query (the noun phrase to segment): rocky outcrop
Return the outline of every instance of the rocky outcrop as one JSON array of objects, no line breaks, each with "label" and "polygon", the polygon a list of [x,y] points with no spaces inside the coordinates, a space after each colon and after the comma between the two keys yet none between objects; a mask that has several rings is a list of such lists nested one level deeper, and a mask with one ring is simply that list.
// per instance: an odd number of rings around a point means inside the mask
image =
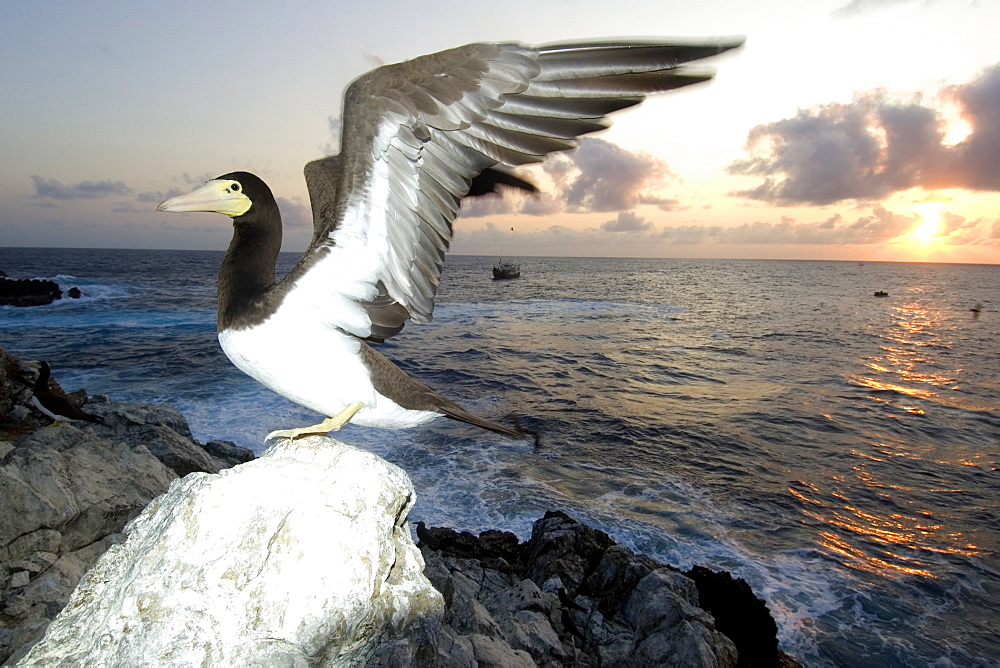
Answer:
[{"label": "rocky outcrop", "polygon": [[208,449],[194,442],[185,419],[171,407],[112,401],[103,396],[87,401],[85,392],[73,393],[91,412],[104,416],[105,424],[47,426],[51,421],[27,405],[32,378],[17,358],[0,350],[0,423],[8,440],[0,440],[0,661],[21,656],[41,635],[52,618],[62,609],[79,580],[109,546],[119,541],[122,529],[155,497],[165,492],[173,479],[193,471],[215,472],[254,457],[249,451],[220,441]]},{"label": "rocky outcrop", "polygon": [[58,284],[54,281],[38,279],[13,279],[0,277],[0,306],[9,305],[20,307],[37,306],[50,304],[54,301],[62,298],[62,292]]},{"label": "rocky outcrop", "polygon": [[777,626],[764,601],[756,597],[746,581],[736,578],[726,571],[717,572],[701,566],[695,566],[684,574],[694,581],[698,590],[700,605],[713,615],[718,630],[732,639],[739,651],[739,667],[783,665],[791,666],[798,665],[778,648]]},{"label": "rocky outcrop", "polygon": [[607,665],[740,666],[737,646],[717,629],[711,615],[700,607],[697,584],[680,572],[620,546],[604,533],[585,526],[561,512],[550,512],[534,524],[531,539],[521,544],[513,534],[489,530],[477,536],[448,529],[417,527],[428,576],[445,598],[447,610],[437,627],[381,647],[381,654],[369,664],[463,666],[481,664],[515,666]]},{"label": "rocky outcrop", "polygon": [[416,497],[406,473],[376,456],[322,436],[282,441],[267,450],[258,460],[216,475],[193,474],[175,482],[126,529],[126,542],[112,546],[82,581],[68,604],[23,662],[27,664],[64,663],[86,665],[299,665],[356,663],[383,639],[394,637],[442,610],[443,599],[423,574],[423,561],[404,520]]},{"label": "rocky outcrop", "polygon": [[[764,662],[719,630],[712,615],[699,605],[699,585],[687,575],[633,552],[560,512],[550,512],[535,524],[530,540],[520,543],[515,535],[491,530],[478,535],[420,526],[421,550],[412,543],[405,519],[415,497],[407,474],[378,457],[324,436],[278,442],[256,461],[213,475],[195,473],[176,481],[125,529],[126,541],[112,545],[80,583],[68,604],[25,658],[23,665],[63,663],[120,666],[160,664],[211,665],[555,666],[560,665],[756,666],[781,664],[777,653]],[[749,599],[728,600],[731,620],[742,619],[751,636],[758,629],[746,619],[746,607],[764,606],[746,587]],[[698,576],[744,586],[742,581],[708,571]],[[773,622],[764,644],[776,645]]]}]

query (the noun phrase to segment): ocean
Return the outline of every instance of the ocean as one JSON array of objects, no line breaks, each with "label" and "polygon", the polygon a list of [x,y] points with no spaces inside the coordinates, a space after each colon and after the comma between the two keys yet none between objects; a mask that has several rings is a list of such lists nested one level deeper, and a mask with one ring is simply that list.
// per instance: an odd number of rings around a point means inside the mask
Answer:
[{"label": "ocean", "polygon": [[[639,259],[520,258],[522,277],[511,281],[491,281],[492,257],[448,257],[433,324],[412,325],[381,349],[406,371],[476,413],[501,420],[512,414],[543,437],[539,448],[446,420],[398,433],[348,425],[336,437],[396,462],[411,475],[419,497],[410,520],[475,532],[494,527],[528,538],[532,522],[549,509],[563,510],[633,549],[685,569],[697,563],[745,578],[776,616],[782,647],[808,666],[1000,666],[1000,296],[1000,266],[892,263]],[[171,403],[185,414],[198,440],[227,439],[261,453],[263,437],[273,429],[312,424],[318,417],[261,387],[233,367],[218,348],[214,328],[215,276],[222,254],[214,252],[0,248],[0,268],[15,278],[43,277],[82,289],[84,297],[35,308],[0,307],[0,345],[24,359],[46,359],[67,392],[81,387],[122,400]],[[278,273],[286,272],[298,255],[282,254]]]}]

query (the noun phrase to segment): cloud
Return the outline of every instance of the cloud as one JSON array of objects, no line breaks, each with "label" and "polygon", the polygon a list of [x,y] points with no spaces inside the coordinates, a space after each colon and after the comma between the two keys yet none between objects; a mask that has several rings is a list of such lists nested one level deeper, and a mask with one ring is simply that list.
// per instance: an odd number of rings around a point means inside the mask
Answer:
[{"label": "cloud", "polygon": [[821,245],[844,244],[878,244],[885,243],[905,234],[922,221],[918,216],[893,213],[881,207],[875,207],[870,216],[862,216],[852,223],[846,223],[841,215],[837,214],[819,222],[801,223],[788,216],[782,216],[777,224],[757,221],[732,227],[685,225],[663,228],[659,235],[673,243],[685,244],[713,242],[723,244],[751,245],[764,244],[806,244]]},{"label": "cloud", "polygon": [[[839,8],[831,14],[835,17],[842,18],[857,15],[882,8],[911,2],[914,0],[851,0],[849,3]],[[924,1],[929,3],[929,0]]]},{"label": "cloud", "polygon": [[[897,213],[875,205],[868,214],[851,221],[845,220],[839,213],[820,221],[802,223],[783,215],[777,223],[759,222],[746,223],[733,227],[685,225],[661,228],[659,236],[675,244],[709,243],[748,245],[881,245],[903,240],[926,221],[915,213]],[[940,214],[941,224],[935,238],[939,241],[953,246],[987,244],[1000,237],[1000,220],[993,222],[991,229],[983,219],[968,220],[962,216],[945,211]]]},{"label": "cloud", "polygon": [[602,139],[586,137],[580,140],[579,148],[573,151],[552,155],[542,166],[542,175],[551,183],[551,187],[543,187],[541,193],[532,196],[506,191],[501,198],[481,197],[464,203],[462,216],[468,218],[505,214],[550,215],[555,213],[610,212],[626,211],[640,205],[652,205],[668,212],[682,208],[678,200],[661,196],[657,192],[676,177],[665,162],[648,153],[630,151]]},{"label": "cloud", "polygon": [[953,148],[954,155],[950,168],[952,178],[963,187],[978,190],[1000,191],[1000,91],[1000,64],[996,64],[984,72],[979,78],[968,84],[949,87],[944,94],[961,107],[963,120],[972,128],[970,134]]},{"label": "cloud", "polygon": [[283,226],[287,229],[312,229],[313,225],[311,208],[301,202],[300,198],[289,199],[282,197],[276,197],[276,202],[281,213]]},{"label": "cloud", "polygon": [[219,175],[205,172],[199,175],[192,174],[188,172],[184,172],[181,178],[182,182],[195,187],[200,186],[217,177]]},{"label": "cloud", "polygon": [[110,196],[118,196],[130,194],[132,190],[121,181],[82,181],[73,185],[66,185],[55,179],[45,179],[37,175],[31,176],[35,190],[34,198],[64,200],[87,199],[95,199]]},{"label": "cloud", "polygon": [[949,235],[959,231],[963,231],[976,226],[977,221],[968,221],[962,216],[948,212],[941,213],[941,229],[939,234]]},{"label": "cloud", "polygon": [[994,65],[972,82],[943,90],[942,95],[961,108],[962,117],[971,130],[967,137],[953,146],[945,145],[945,121],[938,111],[924,104],[919,96],[904,102],[881,90],[860,94],[849,104],[833,103],[798,112],[794,117],[757,126],[750,131],[747,142],[749,157],[732,162],[727,169],[730,174],[764,177],[758,186],[733,194],[778,205],[806,204],[825,205],[845,200],[874,201],[911,188],[958,188],[1000,191],[1000,106],[1000,65]]},{"label": "cloud", "polygon": [[985,235],[979,230],[982,219],[969,221],[965,217],[947,212],[941,212],[941,222],[936,237],[950,245],[956,246],[965,245],[974,245],[986,243],[990,243],[990,232]]},{"label": "cloud", "polygon": [[[649,193],[651,189],[663,184],[667,178],[673,176],[665,162],[647,153],[628,151],[612,143],[597,138],[582,138],[578,149],[568,154],[559,154],[547,171],[557,169],[559,161],[569,161],[578,173],[576,178],[566,184],[564,194],[567,210],[573,212],[605,212],[626,210],[640,203],[656,204],[667,202]],[[560,170],[560,175],[565,176],[568,170]]]},{"label": "cloud", "polygon": [[860,244],[865,245],[885,243],[906,234],[922,221],[915,214],[899,214],[891,212],[880,206],[875,206],[870,215],[860,217],[849,224],[838,214],[819,222],[799,223],[790,217],[782,216],[779,223],[752,222],[729,228],[718,228],[712,236],[717,242],[736,244]]},{"label": "cloud", "polygon": [[[625,212],[597,227],[578,229],[562,225],[554,225],[529,233],[511,232],[509,228],[487,223],[485,229],[460,231],[460,243],[516,254],[527,247],[539,253],[559,251],[567,246],[600,254],[609,250],[609,233],[617,233],[612,246],[646,252],[652,249],[668,253],[670,247],[698,245],[759,246],[775,245],[820,246],[878,246],[906,241],[914,230],[926,221],[913,212],[897,213],[880,206],[874,206],[865,214],[848,220],[838,213],[813,222],[802,222],[785,215],[776,222],[754,221],[731,227],[692,224],[658,226],[630,212]],[[970,220],[948,212],[941,212],[941,223],[936,239],[951,246],[965,245],[996,244],[1000,238],[1000,221]]]},{"label": "cloud", "polygon": [[653,223],[644,219],[632,212],[620,212],[616,218],[605,222],[601,226],[602,230],[610,232],[625,232],[629,233],[642,232],[648,232],[654,228]]}]

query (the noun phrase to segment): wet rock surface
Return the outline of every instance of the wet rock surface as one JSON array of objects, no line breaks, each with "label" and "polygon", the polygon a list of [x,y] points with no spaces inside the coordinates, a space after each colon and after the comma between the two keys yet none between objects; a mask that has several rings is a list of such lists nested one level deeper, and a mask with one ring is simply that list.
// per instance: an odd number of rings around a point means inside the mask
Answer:
[{"label": "wet rock surface", "polygon": [[[549,512],[535,523],[531,538],[521,544],[514,534],[488,530],[478,536],[445,528],[416,527],[429,579],[445,598],[446,610],[436,626],[383,648],[375,663],[383,665],[520,665],[795,666],[795,662],[777,649],[776,626],[766,607],[742,580],[706,569],[696,569],[695,578],[615,543],[607,534],[583,525],[561,512]],[[722,611],[723,628],[700,600],[702,583],[716,610]]]},{"label": "wet rock surface", "polygon": [[42,279],[15,279],[0,277],[0,306],[8,306],[25,307],[46,305],[62,298],[62,290],[56,282]]}]

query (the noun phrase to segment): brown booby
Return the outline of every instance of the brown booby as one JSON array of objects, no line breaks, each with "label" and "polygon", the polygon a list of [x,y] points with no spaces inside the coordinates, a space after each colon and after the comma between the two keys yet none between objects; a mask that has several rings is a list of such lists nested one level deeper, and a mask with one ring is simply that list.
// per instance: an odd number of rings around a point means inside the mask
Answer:
[{"label": "brown booby", "polygon": [[104,419],[100,416],[85,412],[63,394],[55,392],[50,388],[51,368],[46,361],[27,363],[40,371],[34,384],[31,402],[39,411],[57,422],[84,421],[100,424],[104,424]]},{"label": "brown booby", "polygon": [[442,267],[462,198],[515,179],[503,169],[542,161],[548,153],[575,148],[579,136],[608,127],[607,114],[639,103],[648,95],[711,79],[714,72],[686,64],[738,47],[742,38],[679,42],[620,41],[530,46],[513,43],[472,44],[373,70],[352,82],[345,91],[340,154],[307,163],[305,172],[314,220],[314,237],[302,258],[283,280],[275,282],[275,263],[281,244],[281,218],[272,192],[260,178],[245,172],[226,173],[188,194],[166,200],[157,207],[161,212],[210,211],[231,216],[235,232],[219,271],[217,328],[221,347],[236,366],[266,386],[297,403],[330,417],[313,427],[272,432],[267,438],[330,432],[349,422],[379,428],[412,428],[442,415],[517,438],[524,433],[473,415],[410,377],[369,345],[399,334],[406,321],[429,322]]}]

